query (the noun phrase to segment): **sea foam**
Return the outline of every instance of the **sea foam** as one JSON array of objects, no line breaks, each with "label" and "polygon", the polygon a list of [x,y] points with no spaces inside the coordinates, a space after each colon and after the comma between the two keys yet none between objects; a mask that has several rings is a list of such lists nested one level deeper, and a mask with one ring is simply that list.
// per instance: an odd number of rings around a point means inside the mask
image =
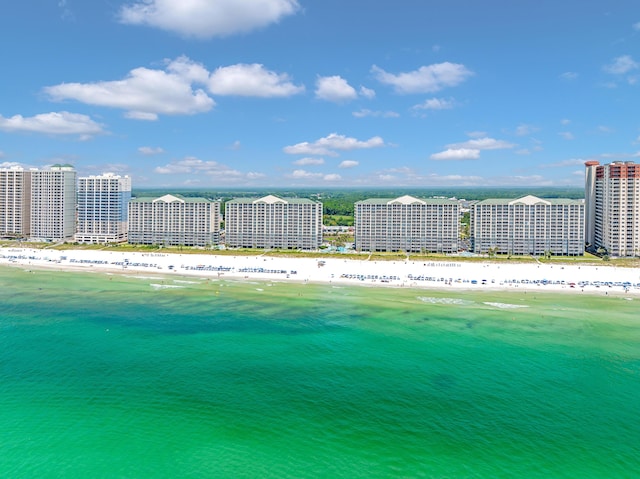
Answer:
[{"label": "sea foam", "polygon": [[474,304],[474,301],[465,300],[457,298],[448,298],[426,297],[417,297],[420,301],[431,304],[436,304],[459,305],[469,305]]},{"label": "sea foam", "polygon": [[504,309],[512,309],[527,308],[530,306],[526,305],[521,305],[504,303],[494,302],[483,302],[483,304],[494,307]]},{"label": "sea foam", "polygon": [[154,283],[152,283],[149,285],[155,289],[167,289],[184,288],[184,286],[174,285],[160,284]]}]

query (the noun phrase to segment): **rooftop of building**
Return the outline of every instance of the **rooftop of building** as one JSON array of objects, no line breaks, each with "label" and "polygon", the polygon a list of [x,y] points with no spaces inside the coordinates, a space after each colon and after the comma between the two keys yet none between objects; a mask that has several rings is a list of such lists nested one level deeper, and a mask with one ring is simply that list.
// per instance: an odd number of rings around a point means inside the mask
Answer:
[{"label": "rooftop of building", "polygon": [[122,176],[112,172],[106,172],[99,175],[95,175],[83,176],[78,178],[79,180],[88,179],[118,179],[129,178],[129,176],[127,175]]},{"label": "rooftop of building", "polygon": [[532,195],[528,195],[517,199],[493,198],[477,202],[475,205],[514,205],[521,204],[530,206],[539,204],[546,205],[577,205],[582,204],[582,200],[578,200],[565,198],[540,198]]},{"label": "rooftop of building", "polygon": [[25,171],[23,167],[18,165],[13,165],[1,168],[0,167],[0,171],[21,171],[19,172]]},{"label": "rooftop of building", "polygon": [[283,204],[319,204],[320,202],[305,198],[279,197],[272,195],[268,195],[260,198],[235,198],[227,202],[228,203],[249,204],[253,203],[254,204],[262,203],[269,204],[274,204],[278,203]]},{"label": "rooftop of building", "polygon": [[176,194],[176,195],[167,194],[159,197],[137,197],[132,199],[131,202],[138,203],[149,203],[162,202],[169,203],[173,202],[188,203],[213,203],[214,201],[205,198],[197,197],[185,197],[181,195]]},{"label": "rooftop of building", "polygon": [[600,162],[596,160],[589,160],[585,162],[585,166],[587,167],[596,166],[634,166],[637,164],[633,161],[626,160],[624,161],[619,160],[617,161],[613,161],[613,162],[602,165],[600,165]]},{"label": "rooftop of building", "polygon": [[396,198],[371,198],[359,201],[355,204],[374,205],[388,205],[397,204],[408,205],[413,204],[436,205],[445,205],[458,204],[457,200],[442,198],[432,198],[420,199],[407,195]]}]

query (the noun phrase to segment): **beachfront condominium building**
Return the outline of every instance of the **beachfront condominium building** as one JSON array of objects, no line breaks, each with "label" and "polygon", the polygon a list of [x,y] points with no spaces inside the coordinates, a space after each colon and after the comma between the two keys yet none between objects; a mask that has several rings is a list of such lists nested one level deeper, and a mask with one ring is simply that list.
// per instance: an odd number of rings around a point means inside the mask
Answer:
[{"label": "beachfront condominium building", "polygon": [[79,177],[78,182],[77,200],[78,206],[78,218],[77,229],[75,237],[78,243],[114,243],[127,241],[127,225],[128,203],[131,198],[131,180],[129,176],[121,176],[109,173],[97,176]]},{"label": "beachfront condominium building", "polygon": [[77,178],[75,169],[69,165],[55,165],[45,169],[30,169],[30,237],[35,240],[48,241],[60,241],[72,239],[75,233],[76,219],[76,184]]},{"label": "beachfront condominium building", "polygon": [[458,201],[446,199],[418,199],[411,196],[403,196],[395,199],[383,198],[374,198],[356,202],[354,214],[355,234],[355,248],[360,251],[394,251],[417,252],[458,252],[460,229],[460,206]]},{"label": "beachfront condominium building", "polygon": [[640,255],[640,165],[633,162],[614,162],[609,164],[601,165],[596,161],[587,161],[586,165],[585,187],[586,209],[586,241],[594,251],[605,250],[609,255],[619,257]]},{"label": "beachfront condominium building", "polygon": [[597,161],[588,161],[584,163],[586,168],[585,175],[585,240],[587,248],[592,248],[595,243],[595,184],[596,168],[600,163]]},{"label": "beachfront condominium building", "polygon": [[31,183],[30,172],[20,167],[12,167],[0,169],[0,236],[11,238],[24,238],[30,236],[30,217]]},{"label": "beachfront condominium building", "polygon": [[187,246],[210,247],[219,243],[220,233],[220,203],[202,198],[186,198],[179,195],[172,195],[168,194],[157,198],[135,198],[128,202],[128,242],[132,244],[160,245],[169,246]]},{"label": "beachfront condominium building", "polygon": [[308,199],[300,198],[282,198],[269,195],[261,198],[237,198],[225,203],[225,239],[227,247],[265,248],[315,250],[319,248],[322,242],[322,223],[323,207],[322,203]]},{"label": "beachfront condominium building", "polygon": [[476,253],[489,253],[521,255],[541,255],[545,254],[560,255],[583,255],[585,247],[584,241],[585,223],[585,204],[582,200],[560,199],[543,199],[531,195],[516,199],[488,199],[472,205],[470,215],[470,237],[472,250]]}]

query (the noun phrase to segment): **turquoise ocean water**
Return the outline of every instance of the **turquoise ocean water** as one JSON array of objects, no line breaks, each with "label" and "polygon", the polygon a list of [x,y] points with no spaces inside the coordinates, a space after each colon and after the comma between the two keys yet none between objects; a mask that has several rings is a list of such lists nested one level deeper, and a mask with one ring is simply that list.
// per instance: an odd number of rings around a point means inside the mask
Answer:
[{"label": "turquoise ocean water", "polygon": [[526,293],[478,293],[241,282],[38,271],[2,267],[0,279],[0,478],[636,478],[640,474],[640,298]]}]

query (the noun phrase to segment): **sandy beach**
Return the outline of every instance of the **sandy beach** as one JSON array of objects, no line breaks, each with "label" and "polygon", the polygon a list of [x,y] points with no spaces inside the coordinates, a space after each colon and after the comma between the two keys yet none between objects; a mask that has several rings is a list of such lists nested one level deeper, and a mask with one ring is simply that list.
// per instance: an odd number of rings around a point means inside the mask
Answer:
[{"label": "sandy beach", "polygon": [[640,268],[627,268],[604,265],[532,264],[494,262],[434,261],[374,261],[331,258],[278,258],[261,255],[245,256],[202,254],[183,254],[156,252],[132,252],[38,249],[6,247],[0,249],[0,264],[28,267],[44,267],[62,270],[81,270],[117,273],[140,273],[226,279],[286,281],[396,287],[520,291],[561,291],[573,293],[620,294],[640,294]]}]

